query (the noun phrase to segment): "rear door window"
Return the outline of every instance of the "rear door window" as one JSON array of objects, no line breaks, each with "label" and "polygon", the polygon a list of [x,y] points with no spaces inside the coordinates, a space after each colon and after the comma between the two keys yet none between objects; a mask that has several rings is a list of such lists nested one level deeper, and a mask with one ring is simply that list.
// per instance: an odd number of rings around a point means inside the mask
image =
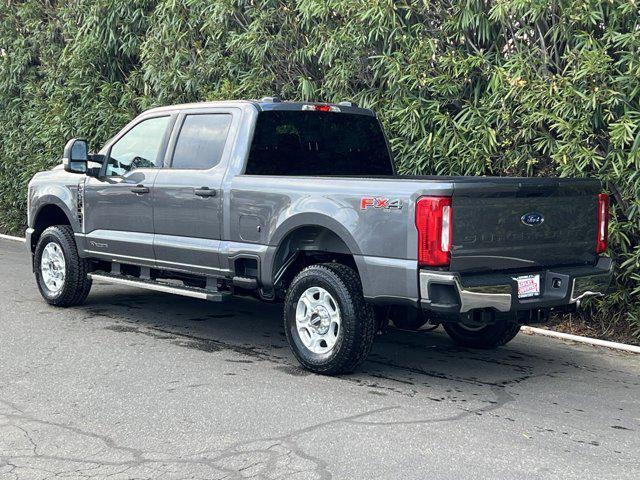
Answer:
[{"label": "rear door window", "polygon": [[367,115],[311,111],[266,111],[259,114],[245,174],[252,175],[307,176],[370,176],[393,175],[392,163],[384,135],[380,125],[375,117]]},{"label": "rear door window", "polygon": [[226,142],[232,118],[232,114],[190,114],[185,116],[184,121],[181,127],[174,151],[171,168],[178,169],[210,169],[220,163]]}]

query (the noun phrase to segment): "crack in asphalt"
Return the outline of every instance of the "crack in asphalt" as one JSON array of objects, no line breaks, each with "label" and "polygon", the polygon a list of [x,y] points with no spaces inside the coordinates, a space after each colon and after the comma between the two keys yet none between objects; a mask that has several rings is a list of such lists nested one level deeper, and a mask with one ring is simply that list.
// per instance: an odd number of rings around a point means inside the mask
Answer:
[{"label": "crack in asphalt", "polygon": [[[285,434],[237,442],[207,458],[208,452],[201,452],[191,455],[191,458],[177,458],[162,454],[162,459],[146,458],[152,452],[146,452],[141,449],[120,445],[107,435],[99,434],[70,425],[36,418],[24,413],[1,413],[0,418],[8,419],[9,423],[0,426],[0,432],[8,426],[17,428],[26,435],[33,448],[31,455],[10,455],[0,454],[0,466],[7,465],[12,467],[10,473],[21,467],[16,461],[33,459],[82,464],[95,465],[84,469],[86,478],[93,477],[85,473],[105,466],[125,467],[129,470],[141,466],[158,465],[196,465],[209,467],[215,471],[226,473],[229,478],[247,478],[242,472],[263,464],[262,472],[272,472],[283,467],[277,463],[284,458],[289,458],[284,464],[293,462],[291,454],[311,464],[309,468],[297,470],[301,472],[314,473],[314,478],[323,479],[332,478],[327,462],[306,452],[295,439],[303,435],[323,428],[341,423],[352,423],[361,418],[399,408],[394,406],[374,409],[315,424],[292,431]],[[37,442],[25,426],[19,426],[18,421],[23,425],[35,424],[61,430],[70,434],[99,441],[110,450],[123,454],[127,459],[112,461],[95,458],[45,454],[37,452]],[[265,455],[266,459],[256,460],[255,455]],[[120,474],[127,470],[118,470],[109,475]],[[232,465],[236,459],[242,460],[238,466]],[[12,405],[8,401],[0,399],[6,405]],[[50,473],[60,475],[63,471]]]},{"label": "crack in asphalt", "polygon": [[[78,468],[72,471],[77,473],[82,469],[84,478],[93,478],[88,472],[106,466],[127,468],[112,472],[108,476],[117,475],[141,466],[164,465],[196,465],[209,467],[227,475],[218,478],[249,478],[242,473],[261,465],[260,473],[280,471],[289,464],[295,464],[297,459],[291,457],[292,453],[296,457],[311,464],[309,468],[286,472],[288,476],[297,473],[306,473],[315,475],[307,478],[328,479],[332,478],[328,462],[305,451],[296,439],[314,431],[340,424],[348,424],[362,426],[418,425],[422,424],[458,421],[469,415],[476,415],[498,409],[514,399],[502,388],[493,386],[492,391],[496,397],[496,403],[481,408],[463,411],[456,415],[439,418],[381,421],[368,420],[365,418],[401,409],[398,405],[372,409],[362,412],[310,425],[284,434],[237,442],[222,450],[203,451],[188,456],[192,458],[176,458],[160,453],[161,459],[147,458],[149,454],[158,452],[146,452],[141,449],[120,445],[109,436],[93,432],[70,425],[36,418],[21,411],[13,404],[1,398],[2,403],[21,413],[0,413],[0,418],[11,420],[7,425],[0,425],[0,431],[7,426],[16,427],[25,434],[33,448],[32,455],[8,455],[0,454],[0,465],[11,465],[13,471],[19,467],[15,461],[33,458],[44,460],[93,465],[92,467]],[[17,421],[24,425],[35,424],[62,430],[75,436],[86,437],[100,442],[110,450],[123,454],[130,459],[112,461],[96,458],[43,454],[37,452],[37,442],[26,427],[18,425]],[[59,476],[70,471],[66,470],[59,472],[49,472],[55,476]],[[255,460],[256,455],[265,455],[266,459]],[[239,459],[241,463],[234,466],[234,461]],[[285,458],[284,466],[279,463]]]},{"label": "crack in asphalt", "polygon": [[[458,421],[472,415],[481,415],[498,409],[515,398],[506,391],[506,385],[512,382],[518,383],[534,376],[521,377],[499,384],[472,379],[456,378],[432,372],[375,360],[371,363],[376,363],[417,374],[481,386],[488,386],[495,397],[489,404],[475,409],[458,408],[460,413],[441,417],[400,420],[372,420],[367,417],[399,409],[399,405],[374,409],[312,425],[284,434],[234,443],[210,458],[206,456],[209,451],[191,455],[189,459],[164,456],[160,459],[147,458],[150,453],[141,449],[119,445],[109,436],[95,433],[70,425],[38,419],[28,415],[6,400],[0,401],[18,413],[5,413],[0,416],[10,420],[8,425],[17,426],[16,422],[27,424],[34,423],[63,430],[75,436],[86,437],[99,441],[111,451],[115,451],[130,458],[117,461],[108,461],[103,459],[41,454],[37,452],[37,443],[25,426],[19,427],[33,447],[32,455],[0,456],[0,463],[15,464],[17,460],[36,457],[40,460],[58,461],[94,465],[91,470],[107,467],[126,467],[109,475],[118,475],[142,466],[167,465],[194,465],[203,466],[225,475],[225,478],[246,478],[247,471],[258,469],[262,472],[281,471],[289,465],[295,465],[298,473],[305,472],[307,478],[332,479],[328,462],[305,451],[296,439],[308,433],[337,424],[380,427],[399,425],[416,425]],[[176,345],[208,351],[229,350],[242,355],[278,364],[286,363],[282,357],[274,356],[255,347],[246,347],[155,326],[143,328],[125,321],[124,325],[120,322],[104,328],[117,332],[146,335],[159,340],[169,340]],[[371,377],[412,386],[410,381],[373,373]],[[342,376],[342,380],[358,384],[359,379]],[[308,464],[307,468],[300,468],[300,460]],[[82,475],[86,478],[92,477],[86,470]],[[187,343],[180,343],[176,339],[186,339]]]},{"label": "crack in asphalt", "polygon": [[[81,420],[53,421],[48,413],[32,414],[30,401],[12,402],[13,385],[0,385],[0,417],[0,479],[23,478],[184,478],[221,479],[270,478],[331,479],[341,464],[316,445],[318,435],[334,437],[344,431],[362,436],[365,443],[368,435],[390,438],[399,426],[416,426],[416,434],[428,433],[428,424],[442,425],[435,430],[471,428],[470,418],[486,416],[499,419],[505,426],[517,421],[521,423],[522,404],[514,405],[519,395],[536,394],[535,384],[522,384],[542,377],[553,383],[559,378],[588,373],[580,382],[595,378],[604,379],[617,388],[632,388],[640,384],[631,372],[609,368],[607,362],[582,361],[577,357],[545,355],[543,349],[534,353],[511,348],[487,355],[453,346],[429,345],[404,340],[393,331],[376,342],[389,348],[387,354],[373,353],[359,373],[317,382],[344,382],[345,388],[337,388],[349,396],[354,390],[350,385],[365,389],[380,396],[370,402],[383,402],[374,408],[348,404],[350,413],[328,420],[270,435],[261,430],[242,439],[213,436],[184,453],[174,446],[147,447],[116,424],[106,428]],[[101,304],[106,292],[98,292],[86,307],[68,310],[66,328],[78,321],[87,323],[104,320],[104,329],[115,334],[144,336],[151,340],[135,339],[135,346],[146,345],[154,341],[221,356],[234,371],[219,374],[243,375],[248,369],[247,363],[266,362],[268,371],[297,377],[295,385],[301,387],[317,378],[291,363],[291,356],[274,353],[286,346],[282,338],[258,341],[250,347],[216,339],[184,331],[209,319],[225,319],[240,315],[255,317],[257,312],[248,307],[208,314],[186,301],[174,309],[175,303],[160,296],[119,295],[117,303]],[[557,416],[546,422],[543,409],[539,417],[521,427],[540,435],[540,446],[550,439],[554,448],[581,448],[572,452],[614,459],[631,467],[639,464],[620,441],[606,445],[614,437],[598,436],[594,425],[569,422],[570,427],[560,426]],[[16,290],[15,303],[49,319],[58,319],[52,310],[43,309],[41,302]],[[607,430],[618,435],[636,435],[636,429],[624,422],[631,413],[622,418],[602,419]],[[391,352],[393,348],[432,355],[427,361],[414,361]],[[32,368],[48,364],[58,345],[41,352]],[[183,385],[176,381],[175,389],[187,391],[205,384],[194,381]],[[572,409],[568,404],[561,407],[547,399],[547,407]],[[372,398],[358,393],[354,398],[366,403]],[[272,332],[256,333],[255,337],[273,338]],[[27,367],[16,365],[20,374],[30,373]],[[161,322],[153,318],[154,312],[164,316]],[[482,423],[492,429],[497,423]],[[267,328],[275,331],[274,320]],[[169,314],[175,318],[163,324]],[[555,473],[550,468],[545,475]]]}]

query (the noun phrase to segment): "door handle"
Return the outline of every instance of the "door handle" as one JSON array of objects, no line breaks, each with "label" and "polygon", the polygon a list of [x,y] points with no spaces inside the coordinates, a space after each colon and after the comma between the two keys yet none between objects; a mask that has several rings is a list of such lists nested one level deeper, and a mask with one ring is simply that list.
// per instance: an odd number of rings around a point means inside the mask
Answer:
[{"label": "door handle", "polygon": [[132,192],[138,195],[149,193],[149,188],[144,186],[140,184],[136,186],[131,188],[131,192]]},{"label": "door handle", "polygon": [[193,190],[196,196],[205,197],[214,197],[218,194],[217,193],[215,189],[211,189],[208,187],[202,187],[198,189]]}]

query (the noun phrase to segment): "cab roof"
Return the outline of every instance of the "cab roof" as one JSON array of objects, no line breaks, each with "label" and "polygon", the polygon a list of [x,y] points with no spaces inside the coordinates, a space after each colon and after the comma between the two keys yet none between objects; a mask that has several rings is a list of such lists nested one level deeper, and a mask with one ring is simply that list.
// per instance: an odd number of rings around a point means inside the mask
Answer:
[{"label": "cab roof", "polygon": [[333,111],[337,112],[348,113],[372,116],[376,116],[374,111],[370,109],[361,108],[350,102],[329,103],[323,102],[297,102],[283,101],[276,97],[265,97],[258,100],[240,100],[218,101],[212,101],[170,105],[154,108],[149,110],[145,113],[213,107],[222,107],[246,105],[252,105],[259,111],[301,111],[305,109],[310,109],[310,106],[327,106],[334,107]]}]

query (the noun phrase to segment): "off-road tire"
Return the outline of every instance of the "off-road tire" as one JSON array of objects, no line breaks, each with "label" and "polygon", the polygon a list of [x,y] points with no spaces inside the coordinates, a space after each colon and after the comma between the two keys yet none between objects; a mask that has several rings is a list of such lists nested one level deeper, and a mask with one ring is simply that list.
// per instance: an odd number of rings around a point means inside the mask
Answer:
[{"label": "off-road tire", "polygon": [[[293,279],[287,292],[284,304],[284,326],[288,342],[294,354],[303,367],[315,373],[327,375],[334,375],[352,372],[364,361],[371,349],[377,328],[373,308],[365,301],[359,276],[352,268],[335,262],[308,266]],[[328,291],[337,301],[341,316],[340,335],[334,348],[325,354],[319,354],[309,351],[302,342],[296,327],[296,309],[298,301],[303,292],[315,285]]]},{"label": "off-road tire", "polygon": [[490,349],[505,345],[515,337],[520,330],[520,325],[506,320],[498,320],[496,323],[487,325],[480,330],[472,331],[464,328],[461,324],[455,323],[443,323],[443,327],[452,340],[458,344],[465,347],[484,349]]},{"label": "off-road tire", "polygon": [[[89,271],[89,262],[79,256],[72,228],[66,225],[48,227],[42,233],[36,246],[34,254],[34,270],[39,291],[46,302],[59,307],[66,307],[83,304],[90,291],[93,281],[86,275]],[[53,293],[47,287],[42,277],[41,266],[41,261],[43,250],[51,242],[57,243],[62,250],[65,261],[65,279],[62,288],[57,292]]]}]

